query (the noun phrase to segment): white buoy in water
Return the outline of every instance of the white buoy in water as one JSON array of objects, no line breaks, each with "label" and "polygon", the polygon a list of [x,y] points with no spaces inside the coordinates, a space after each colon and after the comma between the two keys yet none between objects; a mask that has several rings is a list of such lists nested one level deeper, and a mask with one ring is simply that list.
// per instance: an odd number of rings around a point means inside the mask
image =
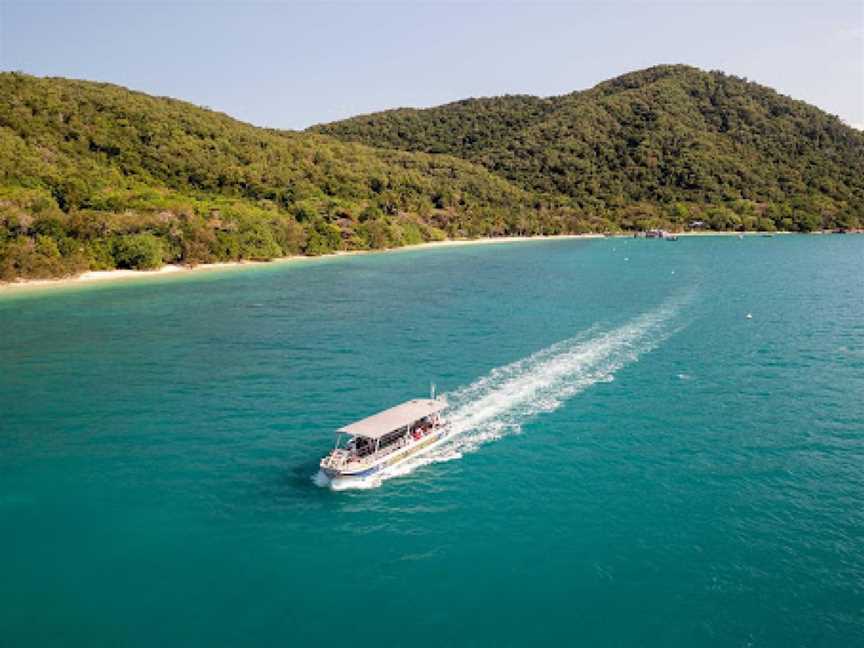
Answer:
[{"label": "white buoy in water", "polygon": [[752,317],[753,317],[751,313],[747,313],[746,318],[748,319],[752,319]]}]

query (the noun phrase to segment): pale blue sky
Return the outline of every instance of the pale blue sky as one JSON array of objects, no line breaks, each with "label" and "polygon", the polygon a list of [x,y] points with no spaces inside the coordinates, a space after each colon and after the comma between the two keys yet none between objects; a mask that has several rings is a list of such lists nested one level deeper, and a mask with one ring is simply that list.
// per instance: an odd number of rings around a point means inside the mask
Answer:
[{"label": "pale blue sky", "polygon": [[113,82],[153,94],[176,97],[217,109],[258,125],[299,129],[318,122],[399,106],[430,106],[466,97],[518,93],[553,95],[589,87],[604,79],[654,64],[679,62],[744,76],[816,105],[859,127],[864,123],[864,2],[745,2],[469,3],[236,3],[214,2],[156,3],[137,2],[57,3],[3,1],[0,10],[0,69]]}]

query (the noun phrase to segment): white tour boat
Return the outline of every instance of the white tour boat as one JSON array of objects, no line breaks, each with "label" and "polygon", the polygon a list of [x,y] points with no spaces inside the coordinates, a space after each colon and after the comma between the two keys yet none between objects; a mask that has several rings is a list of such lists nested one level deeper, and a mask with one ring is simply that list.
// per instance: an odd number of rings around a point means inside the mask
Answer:
[{"label": "white tour boat", "polygon": [[332,480],[351,478],[367,478],[385,469],[427,452],[449,438],[451,430],[440,414],[448,405],[443,397],[434,398],[434,388],[432,398],[411,400],[340,428],[337,432],[336,446],[320,463],[321,470]]}]

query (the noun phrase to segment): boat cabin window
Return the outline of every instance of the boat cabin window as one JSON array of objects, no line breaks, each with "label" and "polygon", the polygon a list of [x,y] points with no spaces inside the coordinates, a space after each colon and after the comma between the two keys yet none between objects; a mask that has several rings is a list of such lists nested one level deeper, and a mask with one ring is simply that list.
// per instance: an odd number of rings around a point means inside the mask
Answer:
[{"label": "boat cabin window", "polygon": [[375,443],[373,440],[363,437],[355,437],[354,442],[354,448],[358,456],[365,456],[375,452]]},{"label": "boat cabin window", "polygon": [[381,437],[379,447],[382,448],[392,445],[408,434],[408,426],[404,426]]}]

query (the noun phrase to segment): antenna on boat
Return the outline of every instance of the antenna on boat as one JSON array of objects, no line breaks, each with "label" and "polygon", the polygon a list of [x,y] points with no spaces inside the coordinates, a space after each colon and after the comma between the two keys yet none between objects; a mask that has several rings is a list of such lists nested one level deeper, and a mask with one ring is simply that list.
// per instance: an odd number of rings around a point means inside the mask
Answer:
[{"label": "antenna on boat", "polygon": [[430,398],[433,400],[437,399],[436,398],[436,387],[435,383],[430,383]]}]

